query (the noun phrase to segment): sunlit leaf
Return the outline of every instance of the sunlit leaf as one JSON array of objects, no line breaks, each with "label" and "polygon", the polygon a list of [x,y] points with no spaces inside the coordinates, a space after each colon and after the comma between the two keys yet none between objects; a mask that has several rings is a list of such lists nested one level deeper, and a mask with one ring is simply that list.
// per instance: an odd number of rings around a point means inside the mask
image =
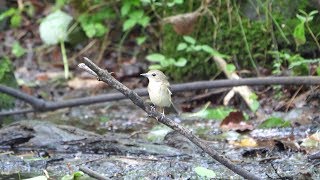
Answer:
[{"label": "sunlit leaf", "polygon": [[145,36],[140,36],[142,37],[137,37],[136,40],[137,44],[140,45],[144,43],[146,41],[147,37]]},{"label": "sunlit leaf", "polygon": [[202,177],[210,178],[214,178],[216,177],[216,173],[213,171],[209,169],[199,166],[195,168],[195,172],[198,173],[196,174]]},{"label": "sunlit leaf", "polygon": [[16,56],[18,58],[22,56],[26,53],[26,49],[25,49],[21,46],[19,42],[14,42],[12,48],[11,53],[12,51],[12,54]]},{"label": "sunlit leaf", "polygon": [[131,4],[129,3],[124,3],[121,7],[120,13],[121,11],[121,16],[123,16],[127,15],[131,8]]},{"label": "sunlit leaf", "polygon": [[134,19],[127,19],[123,24],[123,31],[126,31],[130,29],[136,25],[137,23],[138,22]]},{"label": "sunlit leaf", "polygon": [[296,16],[302,23],[306,22],[306,17],[302,16],[298,14]]},{"label": "sunlit leaf", "polygon": [[310,16],[312,16],[318,13],[318,11],[316,10],[314,10],[310,12],[309,15]]},{"label": "sunlit leaf", "polygon": [[162,69],[162,66],[158,64],[153,64],[149,66],[150,71],[151,70],[155,70],[156,69],[157,70]]},{"label": "sunlit leaf", "polygon": [[146,55],[146,59],[151,62],[160,62],[165,60],[165,56],[161,54],[157,53],[153,53],[155,54],[151,54],[147,56]]},{"label": "sunlit leaf", "polygon": [[200,45],[194,45],[196,46],[192,46],[192,47],[194,51],[198,51],[202,50],[202,46]]},{"label": "sunlit leaf", "polygon": [[196,40],[193,38],[189,36],[183,36],[183,39],[187,42],[193,45],[196,43]]},{"label": "sunlit leaf", "polygon": [[290,127],[290,122],[288,121],[286,121],[281,118],[276,117],[272,117],[270,118],[269,118],[263,122],[259,125],[259,128],[270,128],[285,127]]},{"label": "sunlit leaf", "polygon": [[186,65],[187,61],[185,58],[182,57],[178,59],[179,60],[175,62],[174,65],[180,67],[184,67]]},{"label": "sunlit leaf", "polygon": [[183,114],[183,116],[188,118],[189,117],[197,117],[205,119],[223,120],[224,119],[232,112],[235,110],[230,108],[225,107],[209,108],[207,107],[211,104],[209,103],[207,103],[202,109],[198,111],[193,113],[189,113]]},{"label": "sunlit leaf", "polygon": [[148,16],[143,16],[138,22],[142,27],[147,27],[145,26],[149,25],[150,19]]},{"label": "sunlit leaf", "polygon": [[226,69],[229,73],[231,73],[235,72],[236,68],[234,64],[227,64]]},{"label": "sunlit leaf", "polygon": [[14,27],[19,27],[21,25],[22,17],[20,13],[18,12],[16,13],[11,17],[10,22],[11,26]]},{"label": "sunlit leaf", "polygon": [[183,43],[179,43],[177,47],[177,51],[181,51],[186,49],[188,45],[186,43],[182,42]]}]

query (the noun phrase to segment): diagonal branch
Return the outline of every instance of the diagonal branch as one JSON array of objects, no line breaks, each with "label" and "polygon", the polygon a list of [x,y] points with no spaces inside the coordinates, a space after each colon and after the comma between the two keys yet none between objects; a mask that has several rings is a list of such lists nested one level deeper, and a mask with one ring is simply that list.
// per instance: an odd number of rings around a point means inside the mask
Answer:
[{"label": "diagonal branch", "polygon": [[92,70],[98,75],[99,80],[101,80],[122,93],[127,97],[135,104],[146,112],[152,117],[156,119],[160,122],[166,125],[175,130],[186,137],[214,159],[216,160],[234,172],[247,179],[260,179],[260,178],[242,168],[235,165],[229,160],[221,155],[215,150],[206,143],[196,136],[189,130],[165,116],[163,118],[162,114],[152,109],[139,95],[122,84],[109,74],[109,72],[104,70],[100,68],[87,58],[84,58],[84,63]]}]

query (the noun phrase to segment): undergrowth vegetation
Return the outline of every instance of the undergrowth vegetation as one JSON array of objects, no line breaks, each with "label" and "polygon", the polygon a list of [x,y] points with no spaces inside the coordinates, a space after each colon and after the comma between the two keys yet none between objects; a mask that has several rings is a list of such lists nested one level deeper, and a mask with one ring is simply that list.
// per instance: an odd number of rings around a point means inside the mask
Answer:
[{"label": "undergrowth vegetation", "polygon": [[[85,0],[81,1],[71,0],[56,0],[49,12],[62,11],[72,17],[72,22],[68,23],[69,28],[65,30],[68,37],[59,40],[64,57],[64,62],[66,78],[68,78],[68,62],[64,42],[68,43],[72,46],[83,43],[85,39],[97,39],[103,43],[108,39],[117,45],[111,48],[101,48],[100,57],[113,51],[117,53],[117,62],[121,63],[123,56],[136,56],[140,61],[149,60],[149,69],[160,69],[177,81],[201,79],[209,79],[217,76],[221,71],[212,59],[213,56],[219,56],[235,67],[238,71],[246,69],[252,72],[248,76],[267,75],[282,75],[285,70],[291,75],[319,75],[320,71],[318,58],[320,47],[318,40],[320,30],[319,21],[319,14],[315,7],[319,6],[316,1],[300,0],[285,1],[255,0],[238,1],[232,0],[219,0],[215,1],[207,0],[198,1],[192,0],[172,0],[168,1],[148,0]],[[24,16],[30,17],[34,16],[34,8],[32,3],[27,1],[14,8],[4,10],[0,15],[0,21],[6,21],[10,24],[10,28],[19,28]],[[11,58],[24,56],[24,49],[14,45]],[[134,52],[129,52],[126,47],[133,44],[141,48]],[[42,36],[51,36],[51,34]]]}]

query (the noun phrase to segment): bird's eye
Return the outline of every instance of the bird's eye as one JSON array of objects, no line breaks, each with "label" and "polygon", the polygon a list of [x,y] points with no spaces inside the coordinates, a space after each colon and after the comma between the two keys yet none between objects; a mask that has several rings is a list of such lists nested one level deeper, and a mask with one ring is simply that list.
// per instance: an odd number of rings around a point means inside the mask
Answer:
[{"label": "bird's eye", "polygon": [[156,76],[155,72],[154,74],[153,72],[152,76]]}]

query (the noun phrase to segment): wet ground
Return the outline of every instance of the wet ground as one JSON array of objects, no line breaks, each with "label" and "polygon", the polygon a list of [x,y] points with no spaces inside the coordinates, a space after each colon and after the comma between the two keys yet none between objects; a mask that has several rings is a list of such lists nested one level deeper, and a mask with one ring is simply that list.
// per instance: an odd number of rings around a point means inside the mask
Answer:
[{"label": "wet ground", "polygon": [[[49,176],[55,179],[77,171],[81,167],[87,167],[108,178],[123,179],[199,179],[195,169],[200,166],[214,171],[217,179],[242,179],[209,157],[185,138],[180,135],[161,125],[155,120],[150,118],[141,110],[136,107],[128,100],[106,103],[89,106],[84,106],[33,115],[29,114],[26,119],[22,119],[10,125],[0,129],[0,171],[2,179],[17,179],[18,175],[22,177],[32,177],[43,174],[43,170],[48,171]],[[249,171],[259,175],[263,179],[273,178],[306,179],[320,179],[319,160],[309,160],[307,156],[318,151],[315,149],[299,148],[301,141],[313,132],[319,131],[319,125],[307,123],[294,128],[258,129],[241,133],[234,131],[222,132],[219,127],[220,122],[212,120],[191,119],[185,120],[178,117],[172,117],[178,122],[193,130],[197,134],[208,141],[210,145],[233,162]],[[259,144],[255,146],[236,144],[240,137],[251,137]],[[311,111],[311,108],[303,108],[291,113],[291,120],[302,118],[302,114],[306,111]],[[316,113],[309,114],[311,120],[320,115]],[[281,114],[287,117],[290,112]]]}]

